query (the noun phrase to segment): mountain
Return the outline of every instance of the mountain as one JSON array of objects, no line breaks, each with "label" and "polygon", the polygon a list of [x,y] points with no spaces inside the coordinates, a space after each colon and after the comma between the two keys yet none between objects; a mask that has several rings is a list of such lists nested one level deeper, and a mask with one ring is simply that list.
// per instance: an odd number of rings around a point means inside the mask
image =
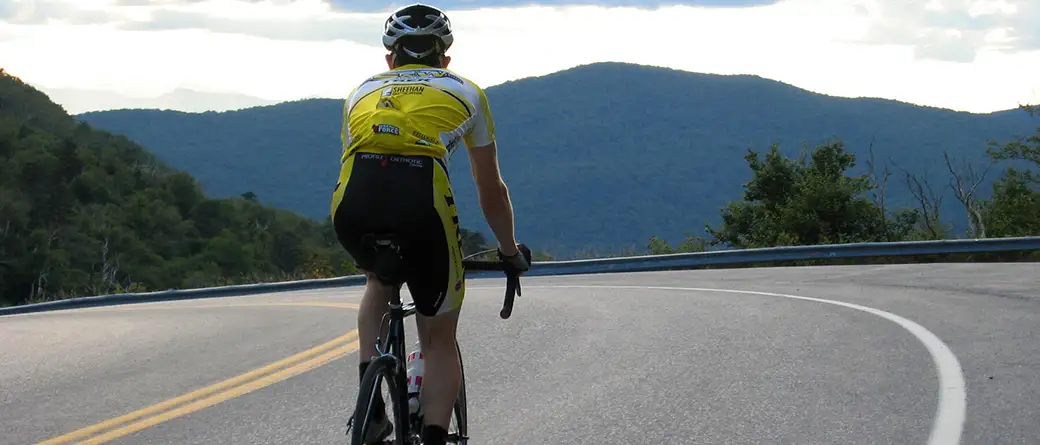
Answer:
[{"label": "mountain", "polygon": [[[856,172],[863,172],[871,145],[880,163],[892,159],[901,167],[932,179],[934,187],[944,187],[950,177],[942,158],[944,150],[956,159],[981,160],[988,142],[1030,133],[1032,121],[1018,110],[980,114],[917,106],[890,100],[832,97],[752,75],[713,75],[620,63],[595,63],[543,76],[507,82],[487,89],[497,126],[502,171],[513,195],[519,240],[561,256],[584,249],[613,252],[631,245],[642,251],[651,235],[678,241],[686,232],[701,236],[705,224],[718,225],[720,207],[741,197],[750,172],[743,157],[749,147],[761,152],[777,141],[785,155],[795,155],[804,147],[840,137],[857,157]],[[230,112],[189,113],[176,111],[124,110],[84,113],[76,118],[98,127],[123,134],[149,147],[163,160],[198,177],[207,193],[228,197],[252,190],[262,202],[322,219],[328,214],[328,200],[338,169],[341,99],[310,99]],[[457,192],[462,225],[490,234],[479,209],[465,151],[452,158],[450,170]],[[897,206],[912,204],[907,188],[898,175],[889,180],[888,203]],[[944,219],[963,229],[964,211],[948,191],[943,202]]]},{"label": "mountain", "polygon": [[208,92],[185,89],[177,89],[155,97],[131,97],[108,91],[34,87],[46,93],[51,100],[61,104],[70,114],[113,109],[172,109],[196,112],[213,111],[227,111],[259,106],[275,104],[279,102],[241,94]]}]

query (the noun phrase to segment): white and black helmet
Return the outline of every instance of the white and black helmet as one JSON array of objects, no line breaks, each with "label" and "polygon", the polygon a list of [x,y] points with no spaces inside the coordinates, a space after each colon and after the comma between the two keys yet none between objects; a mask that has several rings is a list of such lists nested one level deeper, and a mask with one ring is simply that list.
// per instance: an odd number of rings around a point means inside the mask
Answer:
[{"label": "white and black helmet", "polygon": [[408,55],[415,58],[423,58],[437,51],[444,52],[453,44],[453,36],[449,19],[440,9],[426,4],[417,3],[400,8],[391,15],[385,23],[384,33],[382,39],[385,49],[392,51],[400,38],[406,36],[435,36],[439,38],[439,45],[435,45],[428,50],[420,53],[413,52],[407,48],[400,48]]}]

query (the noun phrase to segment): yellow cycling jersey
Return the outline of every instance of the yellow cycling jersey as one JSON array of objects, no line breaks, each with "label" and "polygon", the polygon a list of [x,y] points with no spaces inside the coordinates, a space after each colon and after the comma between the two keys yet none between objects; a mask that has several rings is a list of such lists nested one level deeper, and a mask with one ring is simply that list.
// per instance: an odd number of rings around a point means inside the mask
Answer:
[{"label": "yellow cycling jersey", "polygon": [[344,162],[359,146],[366,151],[405,155],[428,155],[446,162],[457,148],[460,141],[471,147],[488,145],[495,140],[494,123],[485,93],[478,85],[446,69],[428,67],[423,65],[406,65],[376,75],[366,80],[354,90],[345,102],[341,135]]}]

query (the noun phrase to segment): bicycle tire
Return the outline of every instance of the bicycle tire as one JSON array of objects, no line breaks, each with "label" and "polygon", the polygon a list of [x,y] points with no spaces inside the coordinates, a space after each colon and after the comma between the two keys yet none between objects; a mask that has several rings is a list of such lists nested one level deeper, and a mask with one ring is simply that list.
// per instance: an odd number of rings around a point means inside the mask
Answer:
[{"label": "bicycle tire", "polygon": [[461,351],[456,339],[456,347],[460,365],[460,373],[461,375],[459,392],[454,403],[452,413],[454,417],[454,428],[452,428],[449,422],[448,434],[446,438],[446,443],[461,445],[466,445],[468,442],[467,412],[465,386],[465,377]]},{"label": "bicycle tire", "polygon": [[466,394],[465,387],[465,375],[462,355],[460,347],[456,339],[456,347],[459,358],[461,380],[460,378],[460,389],[453,410],[457,431],[455,432],[449,431],[449,437],[448,442],[460,445],[466,445],[468,441],[467,416]]},{"label": "bicycle tire", "polygon": [[[408,443],[407,438],[409,424],[407,406],[399,403],[406,388],[401,388],[395,374],[396,358],[389,356],[382,356],[372,360],[362,379],[355,408],[351,440],[351,445],[367,445],[363,440],[369,426],[370,404],[373,394],[379,391],[378,382],[386,384],[390,393],[389,399],[383,401],[392,408],[394,432],[390,436],[396,440],[389,441],[392,444],[403,445]],[[389,442],[384,439],[384,444]]]}]

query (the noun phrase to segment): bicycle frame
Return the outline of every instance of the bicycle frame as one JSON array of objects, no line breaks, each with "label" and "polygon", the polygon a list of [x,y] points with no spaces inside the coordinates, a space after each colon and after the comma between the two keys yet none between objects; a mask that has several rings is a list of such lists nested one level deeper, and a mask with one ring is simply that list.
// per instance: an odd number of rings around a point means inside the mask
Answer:
[{"label": "bicycle frame", "polygon": [[[377,340],[376,349],[379,356],[391,356],[400,361],[405,355],[404,334],[404,319],[409,316],[415,314],[416,310],[414,302],[403,304],[401,299],[400,286],[394,286],[392,292],[389,303],[390,312],[384,316],[384,320],[388,317],[390,318],[386,338],[378,335]],[[384,323],[381,321],[380,326]]]},{"label": "bicycle frame", "polygon": [[[403,389],[407,388],[407,378],[404,319],[416,313],[415,302],[402,303],[401,296],[401,285],[393,286],[389,303],[389,313],[384,316],[384,320],[389,316],[389,324],[385,338],[381,335],[377,336],[376,345],[377,356],[372,359],[387,360],[392,361],[393,377],[396,382],[396,386]],[[408,395],[406,390],[396,392],[398,400],[393,402],[390,406],[396,406],[402,410],[399,414],[402,419],[408,419],[409,431],[416,431],[417,423],[421,423],[420,419],[413,418],[408,410]],[[381,320],[380,326],[384,325]]]}]

